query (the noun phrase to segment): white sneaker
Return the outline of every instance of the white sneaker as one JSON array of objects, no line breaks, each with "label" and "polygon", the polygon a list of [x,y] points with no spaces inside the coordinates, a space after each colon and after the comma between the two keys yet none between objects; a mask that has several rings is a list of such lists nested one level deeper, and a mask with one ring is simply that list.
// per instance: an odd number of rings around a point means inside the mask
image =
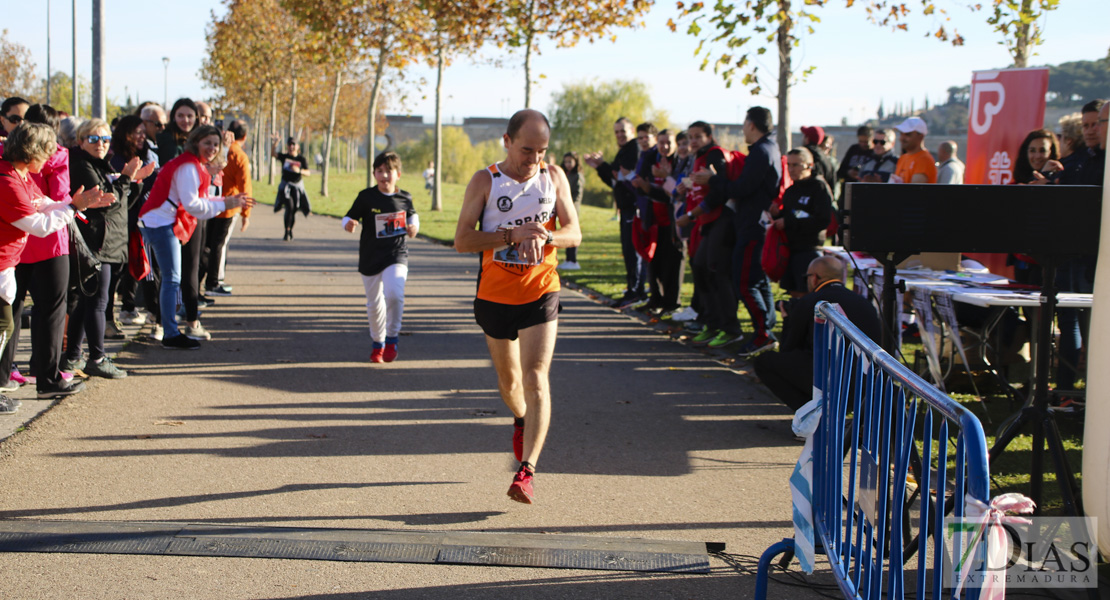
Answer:
[{"label": "white sneaker", "polygon": [[138,325],[140,326],[146,323],[147,318],[146,313],[135,310],[136,311],[121,311],[119,315],[119,321],[126,325]]},{"label": "white sneaker", "polygon": [[557,269],[562,270],[572,271],[581,269],[580,265],[574,261],[562,261],[557,267]]},{"label": "white sneaker", "polygon": [[202,324],[198,321],[196,326],[187,325],[184,329],[184,334],[188,337],[195,340],[202,341],[211,340],[211,334],[204,328]]},{"label": "white sneaker", "polygon": [[164,335],[163,328],[160,324],[154,324],[151,331],[149,335],[150,338],[157,341],[161,341]]},{"label": "white sneaker", "polygon": [[671,320],[681,322],[696,320],[699,314],[691,307],[687,306],[680,310],[671,313]]}]

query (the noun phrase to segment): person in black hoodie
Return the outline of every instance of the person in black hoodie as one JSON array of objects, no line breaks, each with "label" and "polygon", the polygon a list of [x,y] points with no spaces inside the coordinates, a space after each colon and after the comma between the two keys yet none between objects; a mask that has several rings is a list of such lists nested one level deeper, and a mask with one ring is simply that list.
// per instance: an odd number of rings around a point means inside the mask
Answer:
[{"label": "person in black hoodie", "polygon": [[806,270],[807,294],[784,308],[783,342],[780,352],[768,352],[756,357],[753,364],[757,376],[782,402],[795,411],[811,399],[813,388],[813,369],[814,351],[813,342],[814,310],[818,302],[827,301],[839,305],[849,320],[873,341],[879,338],[880,324],[877,312],[868,299],[846,288],[842,283],[843,265],[835,256],[824,256],[811,262]]},{"label": "person in black hoodie", "polygon": [[645,298],[645,268],[633,244],[632,233],[633,220],[636,214],[636,200],[635,195],[629,183],[634,176],[639,156],[639,147],[636,139],[633,135],[633,123],[628,119],[622,116],[614,123],[614,132],[619,148],[612,162],[603,162],[601,152],[587,154],[582,158],[588,166],[595,168],[602,182],[613,190],[615,204],[620,213],[620,235],[622,254],[626,271],[626,280],[627,286],[624,296],[613,303],[613,307],[622,308],[635,303]]},{"label": "person in black hoodie", "polygon": [[[128,204],[137,201],[141,186],[137,182],[150,175],[154,166],[142,167],[140,158],[131,159],[117,175],[106,160],[111,138],[109,126],[104,120],[94,118],[84,122],[77,130],[78,145],[71,154],[69,163],[71,194],[80,189],[98,189],[112,194],[118,200],[107,207],[84,211],[85,221],[79,219],[75,221],[88,247],[102,263],[101,271],[95,276],[92,290],[80,289],[77,306],[69,321],[66,350],[62,371],[83,370],[87,375],[108,378],[123,378],[127,373],[115,366],[107,356],[104,349],[105,315],[113,273],[117,273],[127,262],[128,220]],[[81,342],[86,337],[90,351],[87,363],[82,359]]]},{"label": "person in black hoodie", "polygon": [[756,106],[748,110],[743,126],[745,140],[749,145],[749,152],[740,175],[734,180],[730,180],[725,173],[701,171],[694,174],[695,183],[708,182],[712,192],[706,199],[725,197],[735,206],[736,241],[732,264],[734,285],[752,320],[754,335],[737,353],[745,358],[771,348],[777,343],[771,331],[776,320],[770,283],[761,266],[761,257],[766,231],[760,219],[778,196],[783,174],[780,150],[772,135],[773,125],[770,109]]},{"label": "person in black hoodie", "polygon": [[796,148],[787,153],[786,166],[793,183],[783,194],[781,209],[773,204],[770,213],[774,219],[773,226],[786,234],[790,255],[788,267],[780,282],[781,288],[797,298],[807,293],[805,274],[808,264],[821,255],[819,249],[823,244],[832,209],[832,194],[828,184],[813,171],[813,156],[806,148]]}]

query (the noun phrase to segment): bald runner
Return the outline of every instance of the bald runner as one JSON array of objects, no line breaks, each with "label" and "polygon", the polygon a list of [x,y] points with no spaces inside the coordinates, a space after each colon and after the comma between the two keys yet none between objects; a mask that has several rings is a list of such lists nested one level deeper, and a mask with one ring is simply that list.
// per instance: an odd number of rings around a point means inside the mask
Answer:
[{"label": "bald runner", "polygon": [[513,451],[520,465],[508,492],[510,499],[529,504],[534,501],[533,479],[550,421],[551,406],[549,370],[556,340],[560,282],[556,269],[556,249],[579,246],[581,236],[567,178],[559,167],[544,162],[550,139],[550,126],[544,114],[534,110],[523,110],[513,114],[503,138],[507,158],[475,173],[468,185],[455,234],[455,248],[462,253],[482,253],[474,310],[476,321],[484,332],[497,375],[500,395],[514,415]]}]

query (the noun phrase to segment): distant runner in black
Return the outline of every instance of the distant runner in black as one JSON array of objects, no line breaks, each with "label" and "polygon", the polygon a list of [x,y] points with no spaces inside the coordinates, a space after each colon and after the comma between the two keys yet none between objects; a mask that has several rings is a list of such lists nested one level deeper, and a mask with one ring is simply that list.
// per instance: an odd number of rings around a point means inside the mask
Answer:
[{"label": "distant runner in black", "polygon": [[293,239],[293,227],[295,223],[295,217],[298,210],[308,216],[311,211],[308,195],[303,185],[302,177],[311,174],[309,169],[307,160],[300,152],[299,143],[292,137],[287,138],[287,151],[281,154],[277,150],[278,137],[273,135],[271,156],[282,164],[282,181],[278,189],[274,207],[275,212],[285,209],[284,223],[285,227],[284,241],[289,241]]}]

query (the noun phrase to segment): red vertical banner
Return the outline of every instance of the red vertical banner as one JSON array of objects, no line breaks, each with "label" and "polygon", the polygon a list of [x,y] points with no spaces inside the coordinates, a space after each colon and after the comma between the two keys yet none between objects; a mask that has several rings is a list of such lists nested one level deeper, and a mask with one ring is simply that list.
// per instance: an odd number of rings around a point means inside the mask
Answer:
[{"label": "red vertical banner", "polygon": [[[970,93],[969,120],[966,167],[964,183],[1005,185],[1012,182],[1013,170],[1021,144],[1029,132],[1044,127],[1045,97],[1048,88],[1049,70],[1044,68],[973,71]],[[981,262],[993,273],[1013,278],[1013,269],[1007,265],[1007,254],[966,253],[968,257]]]},{"label": "red vertical banner", "polygon": [[964,182],[968,184],[1007,184],[1011,182],[1016,155],[1024,138],[1031,130],[1044,128],[1045,98],[1048,88],[1049,70],[1044,68],[974,71],[970,91],[969,124],[966,169]]}]

